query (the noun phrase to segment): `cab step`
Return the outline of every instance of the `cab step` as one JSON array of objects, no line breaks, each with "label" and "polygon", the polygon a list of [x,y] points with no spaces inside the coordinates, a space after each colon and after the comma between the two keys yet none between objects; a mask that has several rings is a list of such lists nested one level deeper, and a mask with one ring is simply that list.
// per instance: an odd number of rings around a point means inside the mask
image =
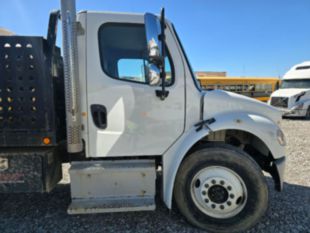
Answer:
[{"label": "cab step", "polygon": [[86,161],[72,162],[70,170],[71,188],[71,193],[72,201],[68,209],[68,214],[108,213],[109,212],[148,211],[155,209],[155,183],[156,175],[155,160],[105,160],[103,161]]},{"label": "cab step", "polygon": [[155,210],[155,205],[154,198],[129,198],[125,199],[100,199],[78,200],[73,200],[68,209],[68,214],[80,214],[101,213],[124,212],[135,211],[151,211]]}]

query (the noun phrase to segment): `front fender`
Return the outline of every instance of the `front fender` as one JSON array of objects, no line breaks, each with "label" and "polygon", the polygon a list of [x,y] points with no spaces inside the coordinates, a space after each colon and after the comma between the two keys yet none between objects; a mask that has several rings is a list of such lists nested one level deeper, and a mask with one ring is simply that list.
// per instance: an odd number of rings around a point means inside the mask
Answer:
[{"label": "front fender", "polygon": [[279,144],[277,140],[277,131],[280,129],[279,126],[269,119],[260,115],[256,114],[246,113],[232,113],[220,115],[216,117],[216,122],[209,127],[214,131],[227,130],[231,129],[240,130],[251,133],[261,139],[265,144],[271,152],[274,159],[280,158],[284,156],[284,147]]},{"label": "front fender", "polygon": [[[240,130],[248,132],[260,138],[267,146],[275,159],[277,159],[284,156],[284,147],[279,145],[276,134],[279,127],[272,121],[262,116],[256,114],[244,113],[232,113],[215,116],[215,122],[209,126],[211,129],[205,128],[197,132],[195,127],[193,127],[182,135],[179,139],[163,156],[163,199],[167,207],[171,209],[173,190],[175,178],[179,167],[183,159],[187,153],[198,141],[207,136],[210,132],[210,130],[214,131],[225,130]],[[282,174],[279,174],[281,181],[283,178]]]}]

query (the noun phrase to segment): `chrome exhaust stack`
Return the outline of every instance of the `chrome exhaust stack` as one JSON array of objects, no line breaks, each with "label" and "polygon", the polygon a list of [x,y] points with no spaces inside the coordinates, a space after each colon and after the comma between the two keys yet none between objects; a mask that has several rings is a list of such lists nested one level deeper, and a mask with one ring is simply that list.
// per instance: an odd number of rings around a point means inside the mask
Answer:
[{"label": "chrome exhaust stack", "polygon": [[76,15],[76,11],[75,0],[61,0],[61,15],[62,25],[63,47],[64,74],[65,82],[65,90],[66,112],[67,136],[67,149],[69,153],[77,153],[83,151],[83,146],[81,138],[81,115],[79,107],[79,80],[78,65],[77,42],[77,32]]}]

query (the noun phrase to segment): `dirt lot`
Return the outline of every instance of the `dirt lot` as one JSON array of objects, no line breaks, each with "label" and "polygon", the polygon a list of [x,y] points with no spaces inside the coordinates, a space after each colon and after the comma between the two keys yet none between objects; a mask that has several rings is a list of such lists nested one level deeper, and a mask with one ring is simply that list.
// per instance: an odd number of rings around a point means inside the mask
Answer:
[{"label": "dirt lot", "polygon": [[[65,179],[51,194],[28,194],[0,195],[0,232],[73,232],[188,232],[202,232],[186,223],[179,214],[174,212],[170,213],[163,205],[162,203],[158,203],[156,212],[119,213],[76,216],[70,216],[66,214],[66,209],[70,201],[69,187]],[[270,185],[270,204],[269,209],[266,215],[257,226],[248,232],[256,232],[310,232],[310,121],[294,120],[283,120],[282,127],[286,134],[288,143],[287,150],[287,165],[284,192],[280,193],[274,191],[270,178],[267,178]]]}]

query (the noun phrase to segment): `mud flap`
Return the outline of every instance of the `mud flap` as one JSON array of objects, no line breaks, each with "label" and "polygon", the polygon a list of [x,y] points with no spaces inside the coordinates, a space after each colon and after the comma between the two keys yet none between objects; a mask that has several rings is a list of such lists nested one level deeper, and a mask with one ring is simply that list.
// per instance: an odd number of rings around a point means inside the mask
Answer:
[{"label": "mud flap", "polygon": [[50,192],[62,178],[61,162],[59,153],[57,153],[57,148],[47,148],[29,149],[22,148],[18,149],[5,149],[0,152],[0,193],[9,193],[32,192]]}]

